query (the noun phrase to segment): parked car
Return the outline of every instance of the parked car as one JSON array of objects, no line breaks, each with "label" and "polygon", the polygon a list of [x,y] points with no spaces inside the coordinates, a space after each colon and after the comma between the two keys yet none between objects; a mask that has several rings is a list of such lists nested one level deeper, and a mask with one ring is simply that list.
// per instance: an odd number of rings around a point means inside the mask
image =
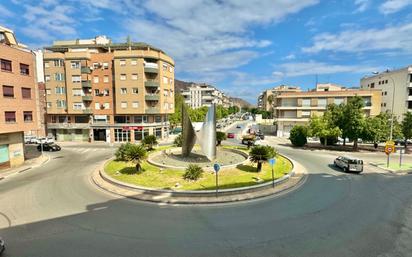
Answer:
[{"label": "parked car", "polygon": [[39,144],[37,147],[37,150],[40,151],[42,150],[42,146],[43,147],[43,151],[60,151],[61,149],[62,148],[58,145],[54,143],[47,143],[43,144]]},{"label": "parked car", "polygon": [[4,252],[5,248],[5,242],[0,236],[0,255]]},{"label": "parked car", "polygon": [[[405,144],[405,140],[403,139],[396,139],[395,141],[394,139],[395,145],[400,145],[404,146]],[[407,144],[409,145],[412,144],[412,141],[411,140],[407,140]]]},{"label": "parked car", "polygon": [[39,144],[44,144],[48,143],[46,144],[54,143],[54,138],[52,137],[40,137],[42,138],[37,138],[36,143]]},{"label": "parked car", "polygon": [[343,169],[344,172],[350,172],[361,173],[363,170],[363,161],[359,159],[349,157],[339,156],[334,161],[334,165],[342,169]]},{"label": "parked car", "polygon": [[235,134],[233,133],[228,133],[227,136],[227,138],[235,138]]},{"label": "parked car", "polygon": [[241,125],[237,125],[236,127],[237,129],[241,129],[243,127]]},{"label": "parked car", "polygon": [[27,144],[32,144],[37,143],[37,139],[36,136],[24,136],[24,143]]},{"label": "parked car", "polygon": [[263,140],[264,140],[265,137],[263,133],[259,131],[257,133],[256,131],[256,136]]}]

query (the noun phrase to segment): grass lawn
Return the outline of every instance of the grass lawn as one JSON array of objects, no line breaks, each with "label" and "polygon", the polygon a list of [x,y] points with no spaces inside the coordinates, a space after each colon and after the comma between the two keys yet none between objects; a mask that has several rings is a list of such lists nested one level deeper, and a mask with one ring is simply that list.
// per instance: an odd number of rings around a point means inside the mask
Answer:
[{"label": "grass lawn", "polygon": [[[412,163],[402,163],[402,165],[400,168],[399,163],[400,162],[394,162],[390,163],[388,168],[395,171],[401,171],[412,170]],[[387,167],[386,163],[379,163],[378,166],[383,168],[387,168]]]},{"label": "grass lawn", "polygon": [[[146,162],[142,163],[143,171],[136,173],[133,164],[119,161],[110,161],[105,167],[105,172],[112,177],[120,181],[145,187],[160,189],[193,190],[211,190],[215,189],[215,176],[214,172],[204,172],[203,177],[196,181],[187,181],[182,178],[185,171],[181,170],[161,169]],[[264,163],[261,173],[257,173],[255,164],[238,165],[236,168],[227,169],[219,171],[219,188],[234,188],[259,184],[257,181],[258,178],[264,181],[271,181],[271,168],[268,163]],[[284,157],[278,156],[275,168],[275,178],[278,178],[290,172],[292,168],[292,164]],[[240,150],[248,150],[244,147],[237,147]],[[176,183],[180,183],[180,187],[175,187]],[[228,147],[232,149],[236,147]]]}]

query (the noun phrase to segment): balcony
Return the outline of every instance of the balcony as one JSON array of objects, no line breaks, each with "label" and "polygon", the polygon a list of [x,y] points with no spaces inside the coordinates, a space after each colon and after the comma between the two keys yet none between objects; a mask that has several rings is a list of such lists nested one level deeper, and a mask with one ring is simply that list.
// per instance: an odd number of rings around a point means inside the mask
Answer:
[{"label": "balcony", "polygon": [[409,88],[412,88],[412,83],[411,81],[408,85]]},{"label": "balcony", "polygon": [[81,68],[81,73],[86,74],[90,74],[91,73],[91,69],[89,67],[83,66]]},{"label": "balcony", "polygon": [[156,63],[145,63],[144,66],[144,71],[147,73],[153,73],[157,74],[158,72],[158,64]]},{"label": "balcony", "polygon": [[93,100],[93,96],[91,95],[84,95],[83,97],[82,95],[82,100],[85,101],[92,101]]},{"label": "balcony", "polygon": [[154,80],[148,80],[146,81],[145,82],[145,87],[152,88],[156,88],[156,90],[159,86],[159,82]]},{"label": "balcony", "polygon": [[150,101],[159,101],[160,97],[159,94],[146,94],[145,96],[145,100]]},{"label": "balcony", "polygon": [[89,80],[85,81],[80,82],[82,83],[82,88],[92,88],[91,81]]},{"label": "balcony", "polygon": [[145,109],[145,113],[148,114],[155,114],[160,113],[160,109],[156,107],[148,107]]},{"label": "balcony", "polygon": [[81,111],[85,114],[92,114],[93,113],[91,108],[86,108]]}]

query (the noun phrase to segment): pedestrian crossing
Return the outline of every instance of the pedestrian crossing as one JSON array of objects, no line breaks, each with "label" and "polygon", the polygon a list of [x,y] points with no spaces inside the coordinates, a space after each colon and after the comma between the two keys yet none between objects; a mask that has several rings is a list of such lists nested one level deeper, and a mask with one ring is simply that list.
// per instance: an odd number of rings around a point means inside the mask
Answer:
[{"label": "pedestrian crossing", "polygon": [[111,148],[100,148],[82,147],[66,147],[65,150],[73,151],[79,154],[95,153],[100,152],[104,152],[113,151],[113,149]]}]

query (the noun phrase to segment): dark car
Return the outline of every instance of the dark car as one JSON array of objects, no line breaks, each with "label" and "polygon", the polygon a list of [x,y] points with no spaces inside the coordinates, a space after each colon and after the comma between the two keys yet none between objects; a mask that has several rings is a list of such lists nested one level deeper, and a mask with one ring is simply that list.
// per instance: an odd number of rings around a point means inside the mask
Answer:
[{"label": "dark car", "polygon": [[242,128],[241,125],[237,125],[236,128],[238,129]]},{"label": "dark car", "polygon": [[42,150],[42,146],[43,147],[43,151],[60,151],[61,149],[62,148],[58,145],[53,143],[47,144],[47,143],[45,144],[41,144],[43,145],[39,144],[37,147],[37,150],[40,151]]},{"label": "dark car", "polygon": [[4,252],[5,248],[5,244],[4,240],[0,237],[0,255]]},{"label": "dark car", "polygon": [[257,132],[256,135],[258,137],[263,140],[264,140],[265,137],[263,133],[261,132]]},{"label": "dark car", "polygon": [[235,136],[235,134],[233,133],[228,133],[227,136],[227,138],[234,138]]}]

